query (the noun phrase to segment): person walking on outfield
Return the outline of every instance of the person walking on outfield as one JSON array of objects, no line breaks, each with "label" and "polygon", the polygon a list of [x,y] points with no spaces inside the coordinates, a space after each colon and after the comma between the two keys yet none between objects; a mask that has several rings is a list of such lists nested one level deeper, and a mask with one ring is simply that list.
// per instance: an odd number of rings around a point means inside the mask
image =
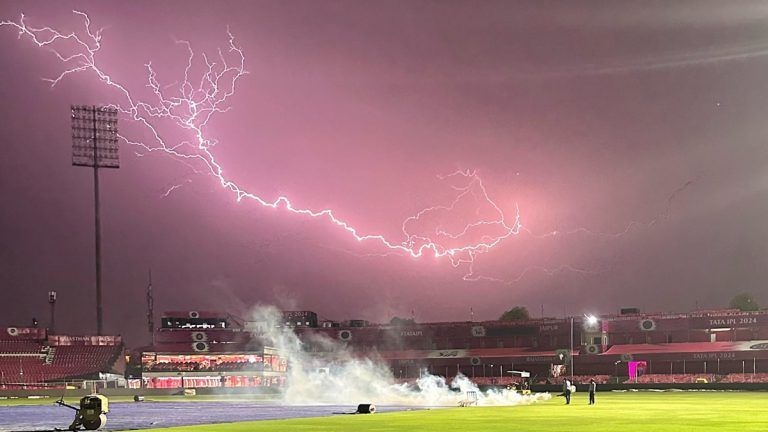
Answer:
[{"label": "person walking on outfield", "polygon": [[566,402],[566,404],[570,404],[571,394],[571,383],[568,379],[564,379],[564,395]]},{"label": "person walking on outfield", "polygon": [[595,399],[596,383],[594,379],[590,379],[589,386],[589,405],[591,405],[595,404]]}]

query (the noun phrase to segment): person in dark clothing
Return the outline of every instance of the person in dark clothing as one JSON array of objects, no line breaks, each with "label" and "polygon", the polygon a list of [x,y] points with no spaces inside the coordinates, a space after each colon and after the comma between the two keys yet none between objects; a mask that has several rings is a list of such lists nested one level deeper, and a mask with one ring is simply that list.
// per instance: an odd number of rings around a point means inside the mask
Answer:
[{"label": "person in dark clothing", "polygon": [[567,379],[565,379],[564,382],[564,389],[563,389],[566,402],[566,404],[570,404],[571,394],[571,382]]},{"label": "person in dark clothing", "polygon": [[594,379],[590,379],[589,386],[589,405],[591,405],[595,404],[595,399],[596,383]]}]

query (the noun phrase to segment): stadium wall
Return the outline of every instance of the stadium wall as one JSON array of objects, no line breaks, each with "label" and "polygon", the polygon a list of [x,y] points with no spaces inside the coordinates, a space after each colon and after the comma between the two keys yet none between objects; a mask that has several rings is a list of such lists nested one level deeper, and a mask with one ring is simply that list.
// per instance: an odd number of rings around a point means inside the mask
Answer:
[{"label": "stadium wall", "polygon": [[[695,391],[768,391],[768,383],[664,383],[642,384],[634,383],[628,384],[601,384],[597,386],[597,391],[601,392],[608,391],[633,391],[672,390]],[[558,394],[562,392],[562,385],[556,384],[535,384],[530,386],[533,392],[549,392],[554,394]],[[588,384],[577,384],[577,393],[582,392],[586,394],[588,390]],[[489,386],[486,388],[502,388],[497,386]]]},{"label": "stadium wall", "polygon": [[[65,391],[61,389],[18,389],[16,390],[0,390],[0,398],[37,398],[41,397],[57,399],[63,395],[68,398],[79,398],[92,393],[89,389],[68,389]],[[183,395],[183,389],[145,389],[112,388],[108,389],[100,389],[98,393],[110,397],[131,397],[138,395],[149,397],[156,396],[162,396]],[[197,388],[195,392],[198,395],[255,395],[276,396],[281,393],[276,387],[268,387],[258,388],[250,387],[248,388]]]}]

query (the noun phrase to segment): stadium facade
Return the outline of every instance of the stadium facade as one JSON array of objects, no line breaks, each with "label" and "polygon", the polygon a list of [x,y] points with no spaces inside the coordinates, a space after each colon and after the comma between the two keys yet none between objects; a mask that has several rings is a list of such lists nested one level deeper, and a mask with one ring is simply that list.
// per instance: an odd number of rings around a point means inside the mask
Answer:
[{"label": "stadium facade", "polygon": [[[342,322],[322,320],[313,311],[284,311],[280,326],[291,328],[303,342],[303,349],[320,364],[332,367],[340,346],[355,356],[378,359],[389,367],[397,380],[412,380],[425,372],[449,378],[461,373],[481,384],[504,385],[518,379],[509,371],[526,371],[538,383],[556,383],[573,374],[578,381],[594,377],[598,382],[627,381],[638,383],[671,382],[768,382],[768,311],[709,310],[686,313],[628,313],[595,317],[551,318],[505,321],[415,323],[405,320],[392,324],[374,324],[361,319]],[[164,313],[160,327],[153,332],[153,345],[128,353],[127,373],[131,387],[160,388],[244,387],[282,387],[285,383],[290,361],[262,337],[265,323],[242,322],[223,313],[197,311]],[[111,372],[120,372],[123,346],[120,336],[76,336],[48,335],[45,329],[11,327],[0,333],[0,384],[6,385],[93,378]],[[320,342],[334,339],[338,344]]]},{"label": "stadium facade", "polygon": [[[509,371],[527,371],[539,382],[557,382],[572,374],[580,379],[595,378],[600,382],[631,379],[635,382],[678,381],[762,381],[768,379],[768,311],[742,312],[735,310],[713,310],[670,314],[645,314],[636,312],[596,317],[550,318],[508,321],[458,322],[375,324],[362,320],[340,322],[321,320],[313,311],[284,311],[280,326],[291,327],[303,342],[304,349],[322,363],[326,359],[331,367],[340,345],[356,356],[379,359],[389,366],[395,378],[405,380],[416,378],[426,372],[451,378],[459,373],[485,384],[507,384],[516,379]],[[255,329],[265,323],[233,323],[222,314],[207,312],[175,312],[163,318],[163,327],[155,331],[155,347],[141,356],[144,376],[155,380],[147,386],[157,385],[163,377],[207,377],[208,385],[245,386],[282,385],[289,362],[262,342]],[[339,344],[325,343],[329,338]]]},{"label": "stadium facade", "polygon": [[504,383],[510,380],[509,370],[527,371],[540,380],[554,382],[564,376],[596,377],[603,382],[613,376],[630,377],[639,382],[665,378],[716,380],[731,374],[744,374],[743,379],[765,378],[768,373],[768,311],[743,312],[732,309],[670,314],[649,314],[633,313],[595,317],[553,318],[507,321],[423,323],[398,325],[371,325],[354,321],[346,323],[322,322],[316,327],[293,324],[310,351],[321,351],[324,344],[313,344],[310,335],[319,334],[338,340],[354,351],[375,354],[389,364],[395,378],[415,378],[425,370],[430,373],[449,377],[459,373],[489,383]]},{"label": "stadium facade", "polygon": [[166,312],[162,318],[160,327],[153,333],[154,345],[141,351],[139,369],[143,388],[195,388],[218,387],[228,388],[243,387],[281,387],[285,385],[288,362],[276,349],[267,345],[254,329],[248,328],[225,314],[202,311],[186,311],[182,312]]}]

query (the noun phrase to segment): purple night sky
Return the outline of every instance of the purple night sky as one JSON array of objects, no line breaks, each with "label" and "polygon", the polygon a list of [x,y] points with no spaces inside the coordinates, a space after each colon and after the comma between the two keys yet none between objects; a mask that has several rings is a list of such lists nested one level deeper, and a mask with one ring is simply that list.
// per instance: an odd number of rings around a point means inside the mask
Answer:
[{"label": "purple night sky", "polygon": [[[96,28],[104,27],[99,66],[143,96],[148,96],[146,64],[150,59],[163,86],[182,78],[187,54],[175,40],[187,39],[198,53],[227,46],[227,25],[245,53],[247,71],[228,104],[232,109],[211,121],[207,130],[227,178],[270,201],[283,194],[303,208],[329,209],[361,231],[402,241],[401,222],[425,207],[449,203],[454,192],[436,177],[462,169],[477,169],[491,198],[511,218],[518,205],[524,231],[477,257],[473,270],[482,280],[465,281],[466,267],[453,268],[447,258],[393,255],[374,242],[359,242],[328,221],[265,208],[250,200],[239,201],[213,178],[158,152],[138,157],[136,148],[121,142],[121,169],[101,172],[106,332],[124,334],[132,345],[146,341],[145,292],[148,268],[152,268],[157,310],[224,310],[243,316],[256,302],[315,311],[326,318],[383,321],[415,310],[416,320],[466,320],[471,306],[477,319],[491,319],[518,303],[537,314],[608,313],[633,305],[650,312],[723,307],[734,294],[747,291],[768,302],[768,154],[767,137],[768,7],[764,2],[609,2],[255,1],[15,2],[0,2],[0,20],[17,20],[23,11],[30,25],[80,32],[83,21],[72,10],[87,12]],[[94,332],[92,172],[71,166],[70,104],[122,103],[121,96],[88,71],[68,76],[53,88],[41,79],[59,76],[64,68],[54,55],[7,27],[0,27],[0,120],[0,198],[0,325],[26,325],[33,315],[47,323],[47,290],[58,290],[58,331]],[[120,131],[134,141],[152,140],[146,130],[121,117]],[[192,139],[184,130],[163,126],[165,140],[175,143]],[[455,216],[473,217],[471,208]]]}]

